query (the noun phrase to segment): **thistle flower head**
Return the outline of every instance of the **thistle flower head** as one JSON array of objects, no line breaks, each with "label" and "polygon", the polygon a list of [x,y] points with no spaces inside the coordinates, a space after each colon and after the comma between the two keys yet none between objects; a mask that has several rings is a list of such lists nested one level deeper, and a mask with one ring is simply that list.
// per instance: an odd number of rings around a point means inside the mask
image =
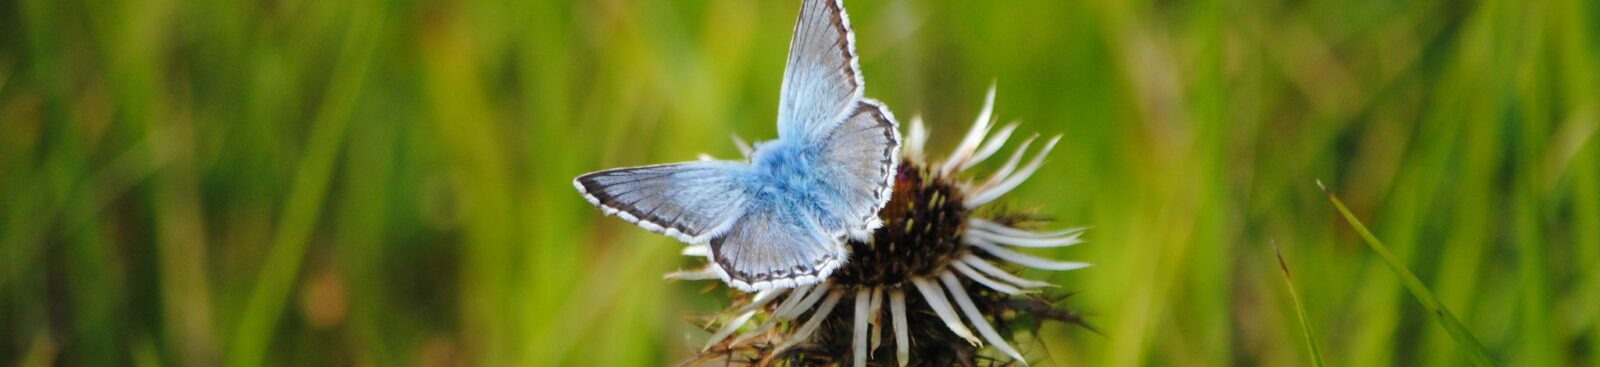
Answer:
[{"label": "thistle flower head", "polygon": [[[1080,244],[1081,228],[1042,232],[1025,229],[1033,220],[1029,215],[979,209],[1019,186],[1040,168],[1060,137],[1052,138],[1031,151],[1037,137],[1026,138],[995,173],[976,182],[962,174],[999,152],[1016,129],[1015,123],[991,132],[994,91],[991,87],[977,121],[951,155],[941,162],[931,162],[923,152],[929,132],[918,118],[911,122],[891,199],[878,215],[884,224],[866,241],[850,241],[850,259],[823,284],[734,294],[735,304],[713,319],[716,330],[692,364],[701,362],[806,365],[835,364],[868,365],[969,365],[1002,361],[1000,356],[985,355],[987,345],[1007,359],[1027,364],[1024,356],[1009,340],[1012,321],[1022,316],[1079,323],[1076,314],[1058,309],[1034,293],[1052,284],[1020,277],[1008,269],[1017,266],[1060,271],[1084,268],[1090,264],[1041,258],[1019,252],[1016,248],[1051,248]],[[717,279],[713,269],[668,273],[670,279]],[[693,256],[709,256],[709,248],[691,245],[683,253]]]}]

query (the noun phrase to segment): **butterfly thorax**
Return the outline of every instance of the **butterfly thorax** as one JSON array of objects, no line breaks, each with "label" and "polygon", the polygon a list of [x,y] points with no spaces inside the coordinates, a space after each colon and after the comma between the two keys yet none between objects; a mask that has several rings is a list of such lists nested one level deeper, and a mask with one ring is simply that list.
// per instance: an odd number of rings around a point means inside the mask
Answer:
[{"label": "butterfly thorax", "polygon": [[[782,207],[793,208],[808,208],[820,212],[827,212],[820,209],[829,204],[824,200],[833,190],[820,172],[827,172],[814,166],[819,163],[819,154],[814,149],[780,140],[760,144],[752,155],[752,163],[758,175],[764,176],[755,196]],[[829,222],[836,221],[838,218],[817,218]]]},{"label": "butterfly thorax", "polygon": [[787,196],[798,195],[805,196],[816,191],[821,182],[813,166],[816,160],[815,155],[802,146],[778,140],[759,145],[752,155],[752,163],[757,172],[769,179],[762,181],[766,183],[760,190],[764,193]]}]

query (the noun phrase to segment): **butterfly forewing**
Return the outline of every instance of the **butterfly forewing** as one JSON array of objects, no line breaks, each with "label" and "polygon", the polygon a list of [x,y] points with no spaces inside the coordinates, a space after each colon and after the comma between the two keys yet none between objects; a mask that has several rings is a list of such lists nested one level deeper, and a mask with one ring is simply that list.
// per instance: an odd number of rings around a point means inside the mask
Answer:
[{"label": "butterfly forewing", "polygon": [[808,141],[826,135],[826,131],[839,123],[841,116],[861,98],[864,89],[854,48],[854,38],[847,16],[839,0],[808,0],[803,2],[792,39],[780,97],[778,126],[781,138]]},{"label": "butterfly forewing", "polygon": [[749,197],[744,178],[749,169],[747,165],[731,162],[691,162],[615,169],[591,173],[578,177],[573,183],[590,202],[600,207],[609,215],[613,214],[654,232],[666,234],[690,243],[706,243],[710,238],[723,232],[740,216]]}]

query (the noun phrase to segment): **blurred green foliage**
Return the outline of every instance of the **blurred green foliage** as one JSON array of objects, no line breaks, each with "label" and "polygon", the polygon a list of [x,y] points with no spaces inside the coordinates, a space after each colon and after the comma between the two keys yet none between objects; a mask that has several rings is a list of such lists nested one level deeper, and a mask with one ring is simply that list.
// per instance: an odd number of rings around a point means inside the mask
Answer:
[{"label": "blurred green foliage", "polygon": [[[726,135],[771,139],[784,56],[797,7],[794,1],[478,1],[4,0],[0,2],[0,365],[662,365],[680,361],[705,337],[695,318],[727,302],[706,283],[663,282],[661,273],[692,265],[675,241],[602,216],[573,192],[571,177],[596,169],[738,154]],[[1203,0],[1199,1],[1025,0],[995,2],[849,1],[870,96],[883,100],[904,120],[920,113],[934,128],[932,147],[951,147],[975,114],[990,82],[999,82],[998,117],[1023,121],[1023,133],[1066,134],[1050,165],[1008,199],[1066,225],[1091,225],[1090,243],[1048,254],[1098,264],[1086,271],[1038,274],[1079,293],[1066,304],[1087,314],[1104,335],[1055,324],[1019,344],[1036,365],[1309,365],[1301,328],[1270,244],[1280,245],[1324,357],[1332,365],[1463,365],[1467,358],[1335,212],[1313,182],[1320,177],[1424,281],[1503,365],[1540,366],[1600,364],[1600,141],[1600,6],[1592,1]]]}]

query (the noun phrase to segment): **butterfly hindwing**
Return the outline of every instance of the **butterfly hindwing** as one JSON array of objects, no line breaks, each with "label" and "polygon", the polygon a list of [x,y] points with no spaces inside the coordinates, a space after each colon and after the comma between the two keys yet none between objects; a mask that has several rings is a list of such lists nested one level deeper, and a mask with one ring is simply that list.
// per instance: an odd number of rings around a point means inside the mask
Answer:
[{"label": "butterfly hindwing", "polygon": [[847,254],[838,235],[828,235],[805,209],[794,206],[778,205],[774,202],[758,199],[751,201],[743,217],[724,234],[711,241],[713,265],[722,271],[724,279],[733,287],[747,291],[789,287],[814,284],[824,279],[846,259]]},{"label": "butterfly hindwing", "polygon": [[574,180],[574,185],[592,203],[600,207],[609,215],[616,215],[651,231],[668,235],[688,243],[701,244],[726,231],[741,214],[749,197],[746,181],[749,167],[741,163],[711,161],[656,165],[606,170],[583,175]]},{"label": "butterfly hindwing", "polygon": [[841,115],[863,97],[864,88],[854,46],[854,36],[841,0],[805,0],[802,5],[791,43],[780,98],[778,129],[781,138],[810,141],[826,134],[827,130],[839,123]]},{"label": "butterfly hindwing", "polygon": [[848,228],[850,236],[857,239],[866,239],[881,224],[877,214],[888,202],[896,172],[900,138],[894,117],[882,104],[872,100],[865,100],[858,103],[842,124],[832,130],[825,141],[824,162],[826,169],[824,173],[837,178],[829,180],[840,201],[848,208],[848,213],[840,213],[839,217],[847,219],[856,226]]}]

